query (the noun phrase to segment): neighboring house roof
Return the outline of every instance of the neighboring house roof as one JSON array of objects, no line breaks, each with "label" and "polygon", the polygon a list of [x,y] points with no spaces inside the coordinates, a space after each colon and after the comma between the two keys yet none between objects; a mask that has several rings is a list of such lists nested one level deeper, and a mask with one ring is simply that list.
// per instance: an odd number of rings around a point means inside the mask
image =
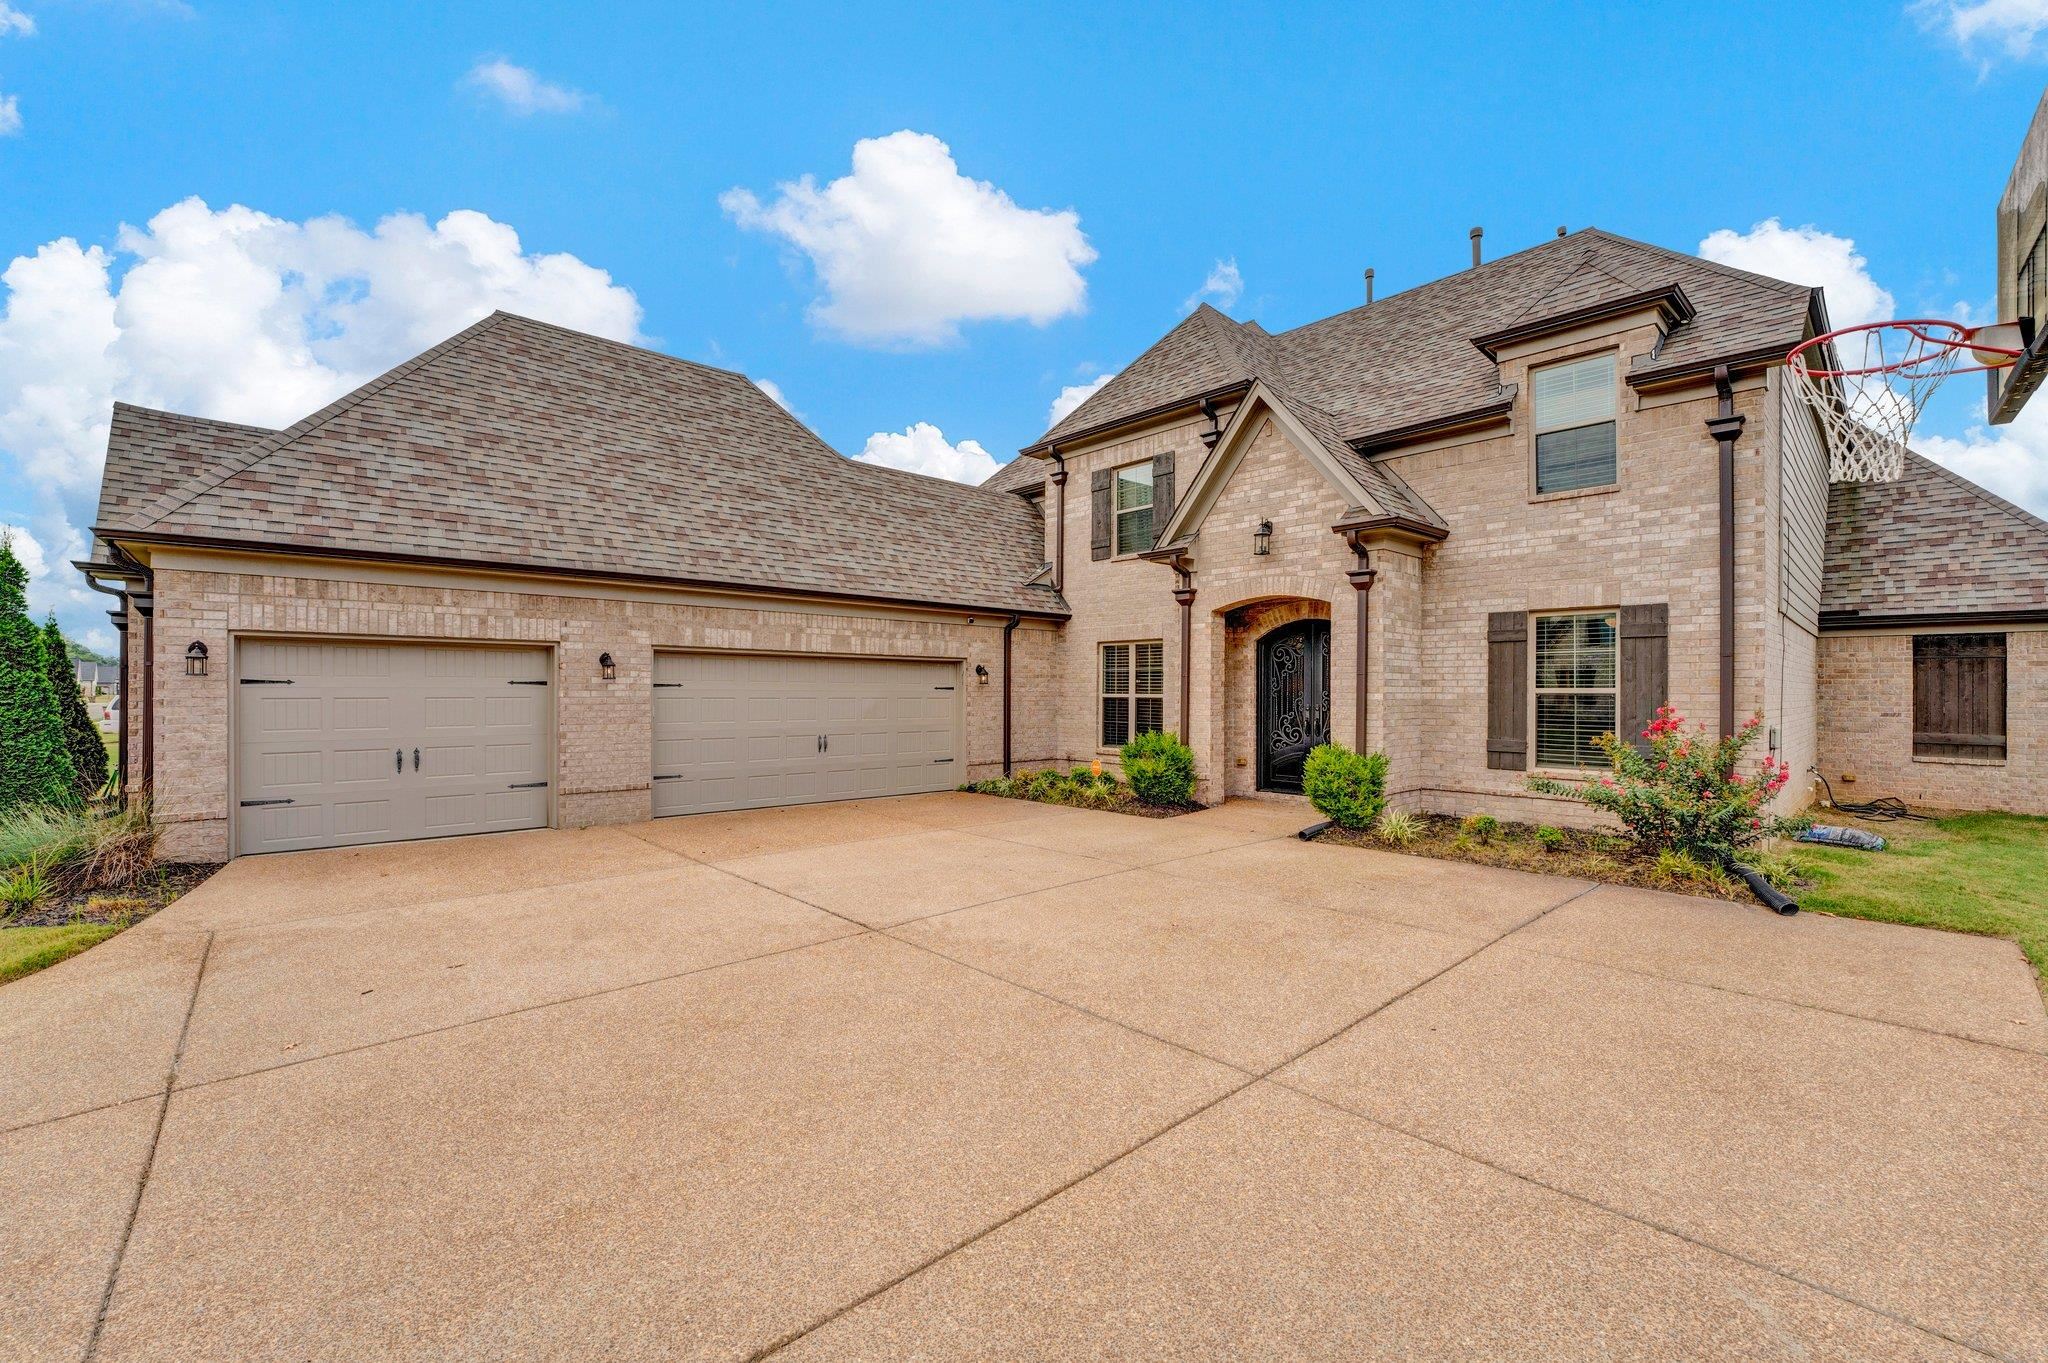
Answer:
[{"label": "neighboring house roof", "polygon": [[1694,314],[1674,327],[1655,359],[1631,371],[1631,379],[1687,373],[1727,359],[1781,354],[1806,337],[1817,291],[1589,228],[1292,330],[1271,335],[1253,323],[1238,324],[1204,304],[1029,448],[1066,440],[1260,377],[1327,414],[1343,441],[1353,442],[1487,407],[1500,399],[1498,370],[1473,340],[1540,317],[1567,315],[1667,289],[1679,290]]},{"label": "neighboring house roof", "polygon": [[1969,614],[1999,616],[2048,614],[2048,523],[1918,454],[1908,454],[1903,477],[1893,482],[1833,484],[1830,491],[1822,606],[1822,623],[1835,626],[1912,617]]},{"label": "neighboring house roof", "polygon": [[[117,413],[100,524],[139,540],[207,543],[580,573],[1047,614],[1066,610],[1050,587],[1029,584],[1043,565],[1042,520],[1023,499],[842,458],[742,375],[498,312],[281,432],[263,433],[131,409]],[[167,447],[160,433],[176,428],[196,433]]]}]

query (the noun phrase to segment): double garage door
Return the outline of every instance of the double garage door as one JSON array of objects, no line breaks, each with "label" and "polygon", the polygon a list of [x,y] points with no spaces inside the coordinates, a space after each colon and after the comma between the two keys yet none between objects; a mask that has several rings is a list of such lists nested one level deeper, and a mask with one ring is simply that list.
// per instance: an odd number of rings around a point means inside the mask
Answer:
[{"label": "double garage door", "polygon": [[[422,644],[343,644],[247,640],[238,646],[235,694],[235,849],[244,855],[547,826],[554,710],[550,696],[550,654],[542,649]],[[960,666],[950,662],[717,654],[656,654],[652,707],[653,813],[666,815],[945,790],[960,781]]]},{"label": "double garage door", "polygon": [[330,644],[245,641],[239,647],[235,690],[236,851],[257,853],[539,827],[548,824],[551,715],[548,652],[538,649],[422,645]]},{"label": "double garage door", "polygon": [[657,816],[947,790],[959,783],[960,667],[952,662],[715,654],[656,654],[653,699],[653,809]]}]

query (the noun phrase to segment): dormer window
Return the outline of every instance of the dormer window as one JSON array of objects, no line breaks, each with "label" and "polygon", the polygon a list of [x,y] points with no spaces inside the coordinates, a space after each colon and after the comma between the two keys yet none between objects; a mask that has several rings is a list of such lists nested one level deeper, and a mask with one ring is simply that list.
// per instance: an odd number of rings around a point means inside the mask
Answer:
[{"label": "dormer window", "polygon": [[1535,432],[1535,489],[1538,495],[1612,486],[1618,481],[1616,430],[1616,359],[1612,352],[1532,370],[1530,378]]}]

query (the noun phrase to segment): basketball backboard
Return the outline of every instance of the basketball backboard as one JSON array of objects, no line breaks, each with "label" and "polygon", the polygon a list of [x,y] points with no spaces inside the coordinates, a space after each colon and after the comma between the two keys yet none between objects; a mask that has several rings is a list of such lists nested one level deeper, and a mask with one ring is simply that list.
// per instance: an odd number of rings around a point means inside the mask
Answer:
[{"label": "basketball backboard", "polygon": [[2048,376],[2048,343],[2042,323],[2048,323],[2048,93],[2044,93],[2030,124],[1997,208],[1997,318],[2020,321],[2026,351],[2015,364],[1988,372],[1988,418],[1993,425],[2012,421]]}]

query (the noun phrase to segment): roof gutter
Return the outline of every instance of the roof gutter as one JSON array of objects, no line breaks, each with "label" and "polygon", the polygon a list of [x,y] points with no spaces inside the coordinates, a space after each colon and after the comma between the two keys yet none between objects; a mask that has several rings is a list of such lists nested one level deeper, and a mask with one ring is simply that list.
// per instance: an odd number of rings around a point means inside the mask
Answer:
[{"label": "roof gutter", "polygon": [[1364,455],[1434,437],[1450,435],[1499,423],[1508,419],[1512,412],[1514,398],[1510,396],[1481,406],[1445,416],[1434,417],[1353,438],[1348,442],[1353,450]]},{"label": "roof gutter", "polygon": [[219,549],[254,555],[301,557],[425,566],[519,575],[634,583],[678,589],[734,592],[973,615],[1014,613],[1025,618],[1065,621],[1071,612],[1064,607],[1036,609],[1001,604],[929,600],[865,593],[844,593],[748,582],[665,576],[532,563],[357,550],[331,546],[266,543],[258,544],[208,537],[130,531],[95,525],[91,532],[113,545],[125,542],[179,548]]},{"label": "roof gutter", "polygon": [[1131,425],[1142,424],[1182,412],[1199,413],[1207,405],[1248,392],[1255,380],[1248,379],[1208,390],[1104,422],[1058,438],[1056,442],[1048,437],[1018,451],[1021,456],[1048,457],[1055,443],[1070,448],[1074,445]]},{"label": "roof gutter", "polygon": [[1823,633],[1892,628],[1928,628],[1983,627],[2006,625],[2048,624],[2048,608],[2031,608],[2021,607],[1917,612],[1864,614],[1857,610],[1823,610],[1819,615],[1819,628]]},{"label": "roof gutter", "polygon": [[1663,316],[1667,329],[1681,325],[1696,316],[1696,309],[1681,287],[1674,284],[1621,297],[1516,324],[1472,338],[1472,344],[1491,360],[1498,362],[1500,351],[1518,342],[1537,338],[1575,327],[1656,307]]}]

